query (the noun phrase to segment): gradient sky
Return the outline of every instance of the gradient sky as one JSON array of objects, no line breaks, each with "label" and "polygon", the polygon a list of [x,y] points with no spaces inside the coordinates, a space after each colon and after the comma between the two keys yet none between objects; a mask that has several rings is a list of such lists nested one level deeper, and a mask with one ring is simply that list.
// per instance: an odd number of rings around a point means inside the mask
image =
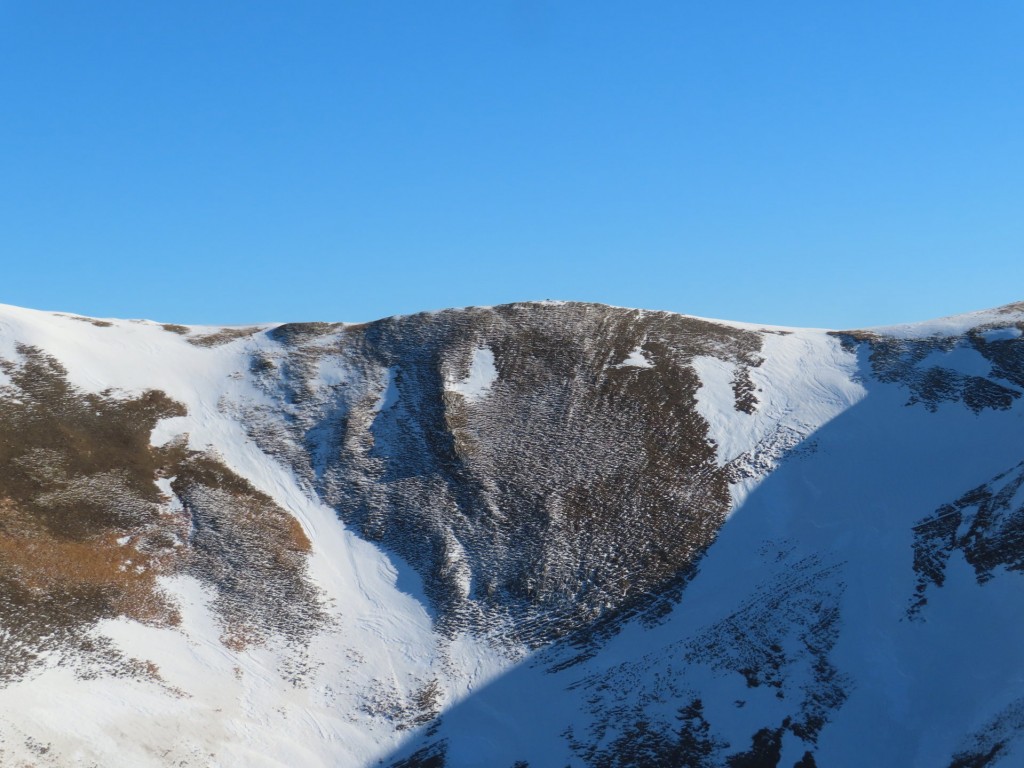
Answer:
[{"label": "gradient sky", "polygon": [[192,323],[239,323],[309,319],[358,321],[424,309],[546,298],[588,300],[758,322],[843,328],[906,321],[1024,300],[1024,9],[1019,0],[903,2],[562,2],[535,0],[492,2],[229,2],[67,2],[0,0],[0,302],[88,314]]}]

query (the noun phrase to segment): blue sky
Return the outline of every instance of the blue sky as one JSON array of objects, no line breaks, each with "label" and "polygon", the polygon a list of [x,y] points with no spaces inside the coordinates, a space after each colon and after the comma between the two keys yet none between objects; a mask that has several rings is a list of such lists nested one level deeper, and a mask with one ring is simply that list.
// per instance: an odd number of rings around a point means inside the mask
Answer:
[{"label": "blue sky", "polygon": [[1017,1],[957,2],[560,2],[536,0],[493,2],[63,2],[0,0],[0,302],[88,314],[205,323],[316,319],[358,321],[424,309],[545,298],[589,300],[759,322],[840,327],[907,321],[1024,299],[1024,6]]}]

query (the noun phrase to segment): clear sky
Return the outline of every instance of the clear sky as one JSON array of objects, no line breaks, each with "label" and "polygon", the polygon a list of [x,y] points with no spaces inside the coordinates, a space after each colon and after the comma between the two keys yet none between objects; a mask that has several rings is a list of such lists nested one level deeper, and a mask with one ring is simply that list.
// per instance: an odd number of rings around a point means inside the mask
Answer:
[{"label": "clear sky", "polygon": [[922,319],[1024,299],[1024,5],[1019,0],[806,2],[508,0],[459,2],[180,0],[171,2],[0,0],[0,302],[95,315],[207,324],[312,319],[359,321],[425,309],[546,298],[588,300],[758,322],[843,327]]}]

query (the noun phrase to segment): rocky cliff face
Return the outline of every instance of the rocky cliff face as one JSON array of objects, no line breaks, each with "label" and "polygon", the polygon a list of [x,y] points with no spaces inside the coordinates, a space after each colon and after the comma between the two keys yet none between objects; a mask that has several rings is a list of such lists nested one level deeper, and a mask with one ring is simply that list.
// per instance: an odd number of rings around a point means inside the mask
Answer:
[{"label": "rocky cliff face", "polygon": [[[1024,389],[1024,305],[915,326],[839,332],[757,327],[591,304],[535,303],[419,314],[360,325],[310,323],[242,328],[204,328],[82,318],[3,308],[0,326],[0,758],[37,765],[287,765],[710,766],[845,765],[855,754],[876,765],[1011,765],[1020,754],[1023,653],[1012,640],[1024,623],[1021,565],[1021,394]],[[67,707],[90,712],[83,727],[67,725]]]}]

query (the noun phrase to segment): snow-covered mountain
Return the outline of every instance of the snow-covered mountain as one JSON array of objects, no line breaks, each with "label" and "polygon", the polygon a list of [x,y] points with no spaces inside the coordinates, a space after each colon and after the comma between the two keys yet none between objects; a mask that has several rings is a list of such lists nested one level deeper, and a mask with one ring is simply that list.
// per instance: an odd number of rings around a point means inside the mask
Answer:
[{"label": "snow-covered mountain", "polygon": [[315,323],[219,328],[86,318],[0,306],[0,764],[16,766],[552,766],[1014,766],[1024,759],[1024,303],[911,326],[848,331],[767,327],[590,304],[543,302],[427,313],[362,324]]}]

